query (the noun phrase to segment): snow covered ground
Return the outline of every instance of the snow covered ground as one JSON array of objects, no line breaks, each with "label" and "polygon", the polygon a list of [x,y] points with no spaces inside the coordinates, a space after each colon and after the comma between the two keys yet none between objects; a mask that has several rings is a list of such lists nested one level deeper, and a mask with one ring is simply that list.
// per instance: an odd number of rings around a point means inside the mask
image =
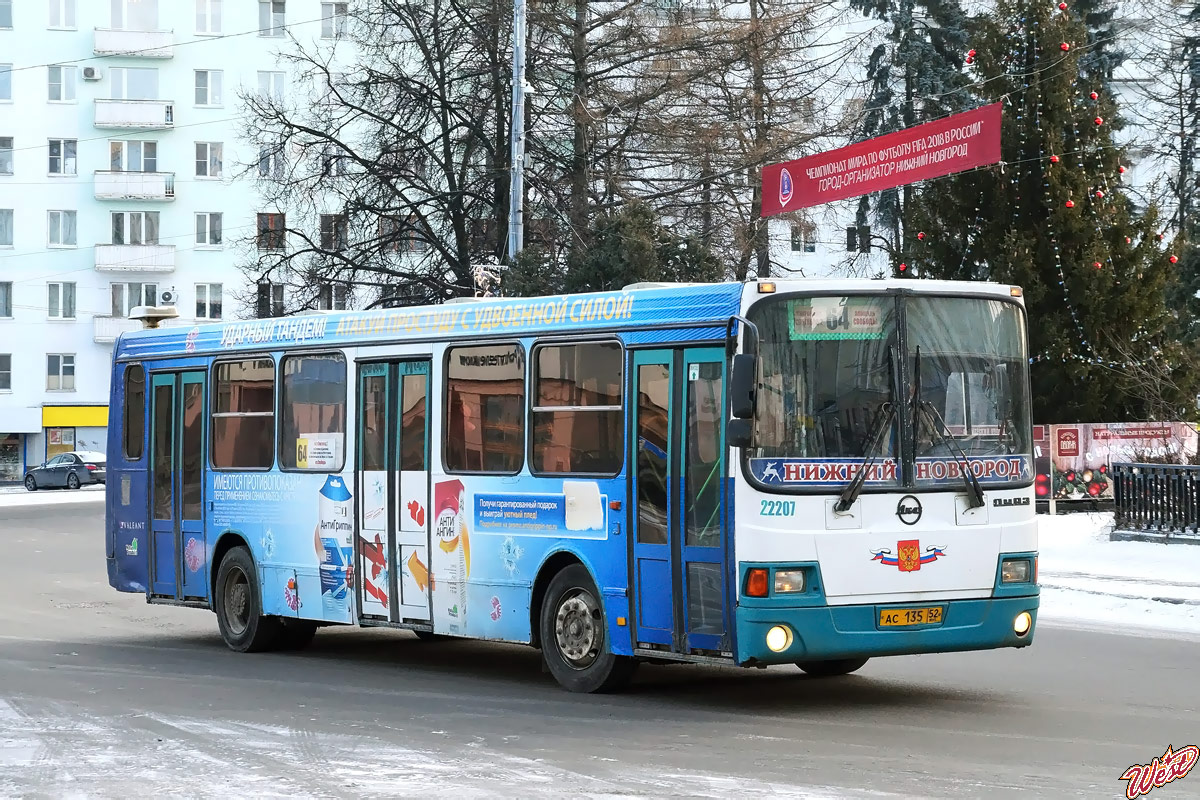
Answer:
[{"label": "snow covered ground", "polygon": [[1050,624],[1098,628],[1113,628],[1150,635],[1190,634],[1200,638],[1200,545],[1135,542],[1113,542],[1108,539],[1113,523],[1113,513],[1074,513],[1055,516],[1039,515],[1039,579],[1042,589],[1040,619]]}]

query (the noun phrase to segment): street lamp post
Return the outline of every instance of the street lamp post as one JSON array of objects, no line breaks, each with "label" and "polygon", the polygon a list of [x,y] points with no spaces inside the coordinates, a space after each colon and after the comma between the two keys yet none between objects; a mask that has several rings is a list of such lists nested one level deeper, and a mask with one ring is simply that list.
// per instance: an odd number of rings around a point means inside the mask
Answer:
[{"label": "street lamp post", "polygon": [[514,5],[512,102],[511,125],[511,167],[508,247],[508,262],[513,263],[523,247],[523,194],[525,61],[526,25],[526,0],[515,0]]}]

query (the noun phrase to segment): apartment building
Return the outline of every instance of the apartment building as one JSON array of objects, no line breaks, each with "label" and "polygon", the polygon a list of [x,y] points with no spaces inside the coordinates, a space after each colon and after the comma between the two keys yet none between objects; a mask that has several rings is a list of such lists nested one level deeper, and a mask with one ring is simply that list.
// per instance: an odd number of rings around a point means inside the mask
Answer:
[{"label": "apartment building", "polygon": [[175,304],[182,324],[255,315],[238,301],[246,282],[237,266],[262,219],[272,225],[271,209],[258,208],[253,176],[258,157],[239,141],[243,92],[288,92],[288,78],[276,55],[288,36],[307,41],[336,36],[346,3],[297,0],[0,0],[0,482],[20,480],[25,467],[71,449],[104,450],[111,351],[117,335],[133,326],[126,315],[140,304]]}]

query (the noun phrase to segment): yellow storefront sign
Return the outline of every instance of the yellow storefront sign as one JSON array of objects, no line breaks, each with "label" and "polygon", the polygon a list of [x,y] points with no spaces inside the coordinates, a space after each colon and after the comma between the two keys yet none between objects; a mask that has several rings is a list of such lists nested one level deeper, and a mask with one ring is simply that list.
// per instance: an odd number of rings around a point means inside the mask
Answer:
[{"label": "yellow storefront sign", "polygon": [[43,428],[58,427],[107,427],[108,421],[108,406],[43,406],[42,411],[42,424]]}]

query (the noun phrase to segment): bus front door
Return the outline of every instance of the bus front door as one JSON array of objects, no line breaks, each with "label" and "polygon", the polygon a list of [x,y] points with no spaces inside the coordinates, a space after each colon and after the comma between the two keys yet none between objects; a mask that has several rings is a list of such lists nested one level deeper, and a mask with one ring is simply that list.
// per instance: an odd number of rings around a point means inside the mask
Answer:
[{"label": "bus front door", "polygon": [[149,539],[150,595],[164,599],[203,601],[209,597],[208,564],[203,514],[205,459],[205,372],[199,371],[153,374],[151,388],[151,535]]},{"label": "bus front door", "polygon": [[634,573],[629,577],[634,597],[632,607],[637,649],[722,656],[731,654],[726,625],[729,617],[725,474],[724,417],[725,354],[721,348],[677,348],[633,352],[631,405],[634,411],[632,444],[633,500],[630,523]]},{"label": "bus front door", "polygon": [[357,472],[360,520],[357,547],[357,577],[355,581],[359,618],[380,623],[421,623],[430,621],[429,534],[428,407],[430,367],[429,359],[408,359],[364,364],[359,365],[358,454]]}]

